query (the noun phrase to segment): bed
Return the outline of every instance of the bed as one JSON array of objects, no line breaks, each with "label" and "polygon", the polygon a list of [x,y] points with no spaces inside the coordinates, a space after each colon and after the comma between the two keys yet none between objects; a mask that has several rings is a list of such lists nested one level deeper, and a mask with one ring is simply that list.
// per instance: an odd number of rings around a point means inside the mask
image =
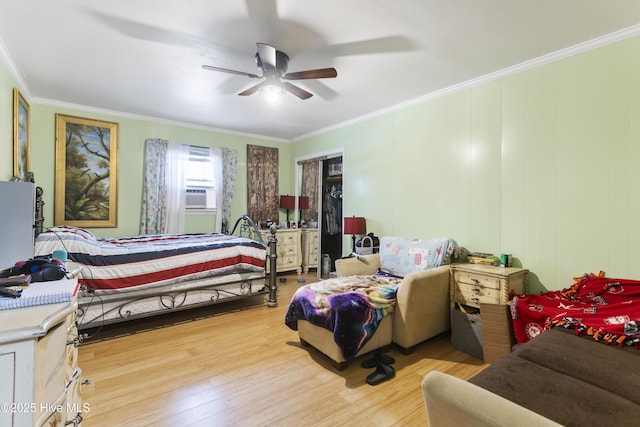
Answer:
[{"label": "bed", "polygon": [[[35,256],[51,256],[55,250],[65,249],[68,255],[68,271],[79,265],[80,290],[78,308],[79,328],[85,329],[174,311],[254,297],[263,299],[269,294],[268,306],[277,306],[275,268],[269,270],[274,273],[266,275],[267,249],[256,226],[250,218],[244,215],[237,222],[231,235],[212,233],[144,235],[115,238],[103,238],[86,229],[64,226],[51,227],[38,234],[35,243]],[[269,242],[274,244],[276,230],[273,226]]]},{"label": "bed", "polygon": [[511,312],[517,343],[512,352],[500,358],[467,381],[434,370],[426,375],[422,383],[429,425],[435,427],[444,427],[465,425],[482,426],[510,426],[514,424],[532,426],[637,426],[640,419],[640,327],[640,280],[608,278],[602,273],[577,277],[574,284],[562,290],[519,296],[511,301]]},{"label": "bed", "polygon": [[624,347],[629,346],[640,348],[640,281],[636,280],[604,277],[604,272],[597,274],[588,274],[575,278],[575,283],[570,287],[557,291],[550,291],[546,293],[517,296],[511,301],[511,314],[513,321],[515,336],[518,343],[524,343],[535,337],[544,331],[555,327],[569,329],[577,335],[582,335],[606,344]]}]

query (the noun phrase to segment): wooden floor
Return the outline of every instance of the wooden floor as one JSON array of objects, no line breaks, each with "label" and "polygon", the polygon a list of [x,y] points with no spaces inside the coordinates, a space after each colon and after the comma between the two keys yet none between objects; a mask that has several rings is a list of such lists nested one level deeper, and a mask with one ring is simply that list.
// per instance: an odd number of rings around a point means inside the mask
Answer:
[{"label": "wooden floor", "polygon": [[[90,384],[82,386],[82,397],[88,408],[83,425],[88,427],[99,426],[332,426],[344,424],[374,426],[426,426],[427,422],[421,389],[421,380],[430,370],[438,370],[466,379],[487,367],[482,361],[455,349],[449,343],[449,336],[445,334],[418,345],[411,355],[403,355],[394,348],[388,353],[395,358],[396,377],[375,387],[365,383],[366,376],[374,370],[360,367],[362,357],[354,361],[343,371],[336,371],[327,358],[312,348],[302,348],[296,333],[284,325],[284,315],[293,292],[301,285],[292,274],[285,283],[279,283],[279,305],[274,308],[265,305],[211,315],[211,309],[186,312],[140,322],[144,331],[133,330],[130,325],[105,329],[79,348],[79,364]],[[309,283],[316,277],[302,275]]]}]

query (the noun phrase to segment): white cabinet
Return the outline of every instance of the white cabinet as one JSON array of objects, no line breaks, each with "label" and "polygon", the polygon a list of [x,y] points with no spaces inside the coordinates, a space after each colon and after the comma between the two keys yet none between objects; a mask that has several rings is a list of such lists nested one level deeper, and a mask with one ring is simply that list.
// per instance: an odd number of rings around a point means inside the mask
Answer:
[{"label": "white cabinet", "polygon": [[[80,380],[81,372],[77,362],[78,331],[76,325],[76,312],[77,302],[75,298],[71,302],[41,305],[0,311],[0,379],[0,426],[50,426],[81,425],[83,408],[80,396]],[[71,290],[77,286],[77,279],[60,280]]]},{"label": "white cabinet", "polygon": [[[276,249],[277,254],[276,265],[276,271],[279,272],[295,270],[299,275],[302,270],[301,265],[302,261],[301,256],[301,233],[300,229],[278,229],[276,235],[277,242]],[[265,243],[269,253],[268,240],[270,234],[270,230],[261,230],[262,239]],[[267,271],[269,271],[270,265],[267,257]]]},{"label": "white cabinet", "polygon": [[318,267],[318,228],[301,228],[302,236],[302,267],[305,274],[307,274],[309,270]]}]

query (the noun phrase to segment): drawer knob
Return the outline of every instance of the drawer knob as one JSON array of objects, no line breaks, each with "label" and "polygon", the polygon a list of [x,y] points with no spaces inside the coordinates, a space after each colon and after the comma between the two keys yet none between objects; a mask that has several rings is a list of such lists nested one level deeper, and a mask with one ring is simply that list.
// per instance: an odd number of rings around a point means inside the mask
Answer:
[{"label": "drawer knob", "polygon": [[481,289],[479,288],[473,288],[473,292],[474,292],[479,294],[481,291]]},{"label": "drawer knob", "polygon": [[471,278],[472,281],[477,285],[481,284],[480,283],[480,281],[479,280],[475,278]]}]

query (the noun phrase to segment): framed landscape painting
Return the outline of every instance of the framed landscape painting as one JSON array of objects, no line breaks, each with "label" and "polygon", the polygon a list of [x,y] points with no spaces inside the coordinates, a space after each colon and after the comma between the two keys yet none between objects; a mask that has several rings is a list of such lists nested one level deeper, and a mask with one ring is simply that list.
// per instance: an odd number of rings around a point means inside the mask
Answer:
[{"label": "framed landscape painting", "polygon": [[14,122],[13,126],[14,134],[14,165],[13,169],[14,179],[26,181],[26,174],[30,168],[30,106],[17,88],[13,88],[14,106]]},{"label": "framed landscape painting", "polygon": [[82,228],[101,227],[117,227],[117,198],[118,124],[110,122],[56,114],[56,164],[54,220],[56,225],[68,225]]}]

